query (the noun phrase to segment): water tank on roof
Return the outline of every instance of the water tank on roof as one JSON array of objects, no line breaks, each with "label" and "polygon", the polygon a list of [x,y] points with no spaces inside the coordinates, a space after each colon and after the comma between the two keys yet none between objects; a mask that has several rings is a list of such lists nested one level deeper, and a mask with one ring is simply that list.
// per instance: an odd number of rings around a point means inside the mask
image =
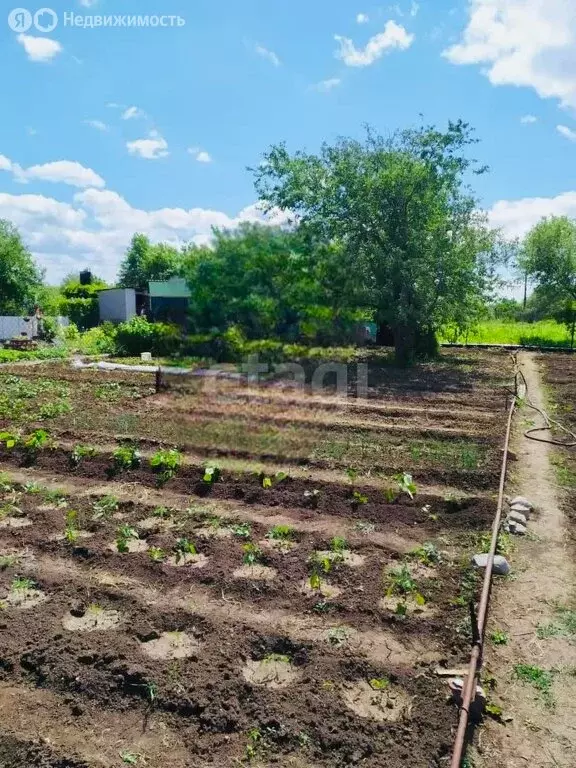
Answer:
[{"label": "water tank on roof", "polygon": [[90,285],[92,282],[92,274],[90,270],[84,270],[82,271],[81,271],[79,276],[80,282],[80,284],[84,286],[86,285]]}]

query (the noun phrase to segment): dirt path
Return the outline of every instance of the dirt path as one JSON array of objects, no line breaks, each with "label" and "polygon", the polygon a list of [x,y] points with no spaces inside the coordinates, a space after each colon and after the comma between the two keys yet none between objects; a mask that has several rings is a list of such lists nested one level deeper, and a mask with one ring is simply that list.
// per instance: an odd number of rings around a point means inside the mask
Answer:
[{"label": "dirt path", "polygon": [[[525,406],[517,414],[512,449],[518,455],[518,463],[513,464],[507,494],[521,494],[534,502],[537,511],[530,517],[528,538],[514,539],[516,546],[512,556],[513,577],[494,592],[487,636],[486,670],[499,681],[490,699],[503,708],[504,716],[514,718],[504,726],[491,722],[480,733],[479,752],[473,756],[471,765],[477,768],[499,765],[508,768],[575,768],[576,760],[576,635],[569,633],[563,625],[558,605],[575,610],[576,567],[565,529],[566,521],[560,508],[550,458],[552,446],[525,438],[523,433],[532,419],[540,426],[542,417]],[[547,408],[536,355],[526,351],[520,354],[519,361],[528,384],[528,396],[537,407]],[[507,632],[508,644],[495,646],[488,639],[495,630]],[[532,682],[517,679],[524,671],[516,665],[530,665]]]}]

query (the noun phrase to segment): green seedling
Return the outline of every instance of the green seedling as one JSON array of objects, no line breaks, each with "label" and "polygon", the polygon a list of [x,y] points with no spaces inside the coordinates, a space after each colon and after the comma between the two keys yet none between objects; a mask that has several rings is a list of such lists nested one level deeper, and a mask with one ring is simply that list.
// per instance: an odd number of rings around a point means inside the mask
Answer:
[{"label": "green seedling", "polygon": [[541,695],[546,706],[550,708],[554,708],[554,701],[552,693],[553,671],[545,670],[539,667],[525,664],[516,664],[513,671],[515,677],[522,682],[531,684]]},{"label": "green seedling", "polygon": [[361,494],[359,491],[355,490],[353,492],[352,505],[357,506],[365,504],[368,502],[368,496]]},{"label": "green seedling", "polygon": [[395,609],[394,613],[398,616],[402,618],[403,618],[407,615],[408,611],[408,607],[406,603],[407,602],[398,602]]},{"label": "green seedling", "polygon": [[57,489],[52,490],[48,490],[44,493],[44,497],[47,502],[59,508],[66,507],[68,502],[67,496],[64,491]]},{"label": "green seedling", "polygon": [[75,468],[79,466],[85,458],[89,458],[93,457],[96,453],[96,449],[91,446],[79,445],[75,446],[70,455],[70,462],[71,466]]},{"label": "green seedling", "polygon": [[387,596],[399,595],[405,601],[408,596],[413,596],[418,605],[425,605],[425,598],[419,592],[418,584],[413,578],[407,565],[403,563],[403,567],[392,570],[390,576],[390,584],[387,590]]},{"label": "green seedling", "polygon": [[20,439],[18,434],[7,431],[2,431],[4,432],[0,432],[0,443],[3,443],[7,450],[11,450],[19,445]]},{"label": "green seedling", "polygon": [[[39,483],[35,482],[27,482],[23,487],[24,492],[28,494],[36,495],[42,493],[44,489]],[[1,485],[0,488],[1,491]]]},{"label": "green seedling", "polygon": [[266,534],[266,538],[273,540],[285,542],[293,541],[295,534],[295,530],[292,526],[288,525],[276,525]]},{"label": "green seedling", "polygon": [[74,510],[67,510],[65,517],[65,523],[64,538],[68,544],[75,544],[78,540],[79,536],[78,517],[78,512]]},{"label": "green seedling", "polygon": [[20,560],[19,555],[0,555],[0,570],[4,570],[15,566],[19,564]]},{"label": "green seedling", "polygon": [[26,455],[27,460],[31,462],[35,461],[39,453],[44,449],[52,445],[52,441],[49,433],[45,430],[39,429],[24,438],[22,442]]},{"label": "green seedling", "polygon": [[411,474],[407,473],[402,473],[397,475],[393,478],[398,485],[398,487],[401,493],[406,493],[412,500],[417,491],[417,488],[414,482]]},{"label": "green seedling", "polygon": [[96,501],[93,505],[93,520],[98,520],[107,519],[113,515],[119,508],[119,500],[115,496],[107,495]]},{"label": "green seedling", "polygon": [[243,562],[245,565],[252,566],[263,563],[263,559],[264,561],[262,550],[255,544],[250,542],[243,545]]},{"label": "green seedling", "polygon": [[330,542],[329,548],[332,553],[341,554],[349,548],[348,543],[345,538],[341,537],[334,537]]},{"label": "green seedling", "polygon": [[263,489],[268,489],[288,478],[288,474],[284,472],[280,471],[273,476],[268,476],[263,473],[260,473],[260,478]]},{"label": "green seedling", "polygon": [[27,591],[32,590],[36,588],[36,583],[31,579],[23,577],[17,577],[12,580],[11,586],[11,591]]},{"label": "green seedling", "polygon": [[114,475],[124,471],[135,469],[141,466],[141,455],[138,449],[132,445],[123,445],[113,451],[112,456],[112,466],[110,469],[110,474]]},{"label": "green seedling", "polygon": [[387,503],[391,504],[395,502],[398,496],[397,491],[392,488],[388,487],[383,490],[384,497]]},{"label": "green seedling", "polygon": [[319,600],[313,607],[313,611],[320,614],[324,614],[329,612],[334,609],[334,605],[324,600]]},{"label": "green seedling", "polygon": [[150,460],[150,465],[154,471],[159,473],[158,479],[160,484],[166,483],[176,475],[182,464],[182,454],[176,449],[164,449],[156,452]]},{"label": "green seedling", "polygon": [[485,713],[489,715],[496,720],[503,723],[503,715],[504,713],[502,707],[492,703],[487,703],[484,709]]},{"label": "green seedling", "polygon": [[371,688],[375,691],[382,691],[388,688],[391,682],[385,677],[380,678],[374,678],[369,680],[369,684]]},{"label": "green seedling", "polygon": [[120,752],[120,757],[125,764],[137,765],[140,759],[140,755],[129,751]]},{"label": "green seedling", "polygon": [[0,520],[4,519],[8,517],[22,517],[23,513],[21,509],[13,502],[4,502],[0,507]]},{"label": "green seedling", "polygon": [[116,536],[116,541],[117,551],[121,553],[126,553],[129,551],[128,542],[139,538],[138,533],[133,527],[125,524],[118,528]]},{"label": "green seedling", "polygon": [[251,762],[256,759],[265,748],[266,744],[263,734],[259,728],[253,728],[248,733],[248,737],[245,752],[246,761]]},{"label": "green seedling", "polygon": [[148,555],[151,561],[155,563],[159,563],[163,562],[166,558],[166,554],[164,550],[158,547],[150,547],[148,550]]},{"label": "green seedling", "polygon": [[499,630],[496,630],[491,633],[490,637],[491,641],[494,645],[505,645],[508,643],[509,637],[507,633]]},{"label": "green seedling", "polygon": [[165,520],[165,519],[169,519],[172,515],[172,511],[168,508],[164,506],[157,506],[152,512],[152,516]]},{"label": "green seedling", "polygon": [[354,468],[350,468],[346,469],[346,474],[351,485],[354,485],[359,475],[359,471]]},{"label": "green seedling", "polygon": [[214,483],[218,482],[221,476],[221,469],[216,465],[207,465],[204,470],[203,479],[202,477],[203,482],[209,485],[213,485]]},{"label": "green seedling", "polygon": [[281,663],[290,664],[291,660],[289,656],[281,654],[274,653],[270,653],[263,658],[263,663]]},{"label": "green seedling", "polygon": [[157,685],[154,683],[145,683],[144,687],[146,691],[146,695],[149,702],[150,707],[152,708],[156,702],[158,691]]},{"label": "green seedling", "polygon": [[423,564],[428,566],[432,566],[440,563],[442,559],[438,550],[432,542],[425,542],[422,546],[417,548],[411,552],[411,555],[417,559]]},{"label": "green seedling", "polygon": [[234,535],[240,538],[248,539],[251,535],[251,527],[249,523],[243,523],[239,524],[235,524],[231,526],[231,530]]},{"label": "green seedling", "polygon": [[193,556],[198,554],[194,543],[190,541],[187,538],[183,537],[178,539],[177,540],[174,549],[175,550],[176,562],[178,563],[188,555],[192,555]]},{"label": "green seedling", "polygon": [[319,552],[314,552],[309,559],[309,563],[311,567],[311,574],[309,578],[309,583],[311,590],[320,591],[322,586],[322,579],[323,575],[329,573],[332,568],[332,558],[328,556],[320,554]]}]

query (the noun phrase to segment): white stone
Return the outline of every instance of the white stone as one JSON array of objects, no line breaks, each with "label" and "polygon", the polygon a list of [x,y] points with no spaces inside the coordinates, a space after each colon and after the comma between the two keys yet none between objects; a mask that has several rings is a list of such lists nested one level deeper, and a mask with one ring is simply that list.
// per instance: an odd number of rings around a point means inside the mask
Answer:
[{"label": "white stone", "polygon": [[527,523],[527,516],[524,514],[515,510],[511,510],[508,515],[508,519],[521,524],[525,526]]},{"label": "white stone", "polygon": [[529,510],[533,510],[534,508],[533,504],[526,498],[521,496],[517,496],[512,499],[509,506],[521,505],[528,508]]},{"label": "white stone", "polygon": [[[506,575],[511,571],[510,566],[505,557],[495,554],[493,563],[492,572],[499,575]],[[488,553],[481,553],[473,556],[472,563],[476,568],[486,568],[488,561]]]},{"label": "white stone", "polygon": [[506,532],[518,535],[525,535],[527,531],[526,526],[512,519],[507,519],[503,527]]}]

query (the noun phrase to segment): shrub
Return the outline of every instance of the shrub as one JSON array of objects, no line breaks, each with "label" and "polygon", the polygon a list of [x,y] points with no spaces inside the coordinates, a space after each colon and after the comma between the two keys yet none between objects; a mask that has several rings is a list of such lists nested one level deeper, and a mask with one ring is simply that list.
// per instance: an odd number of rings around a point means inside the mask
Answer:
[{"label": "shrub", "polygon": [[178,352],[182,344],[182,337],[180,329],[176,326],[162,323],[150,323],[145,317],[135,317],[130,320],[117,326],[115,340],[117,353],[122,355],[131,356],[139,355],[143,352],[151,352],[156,355],[163,356],[169,356]]},{"label": "shrub", "polygon": [[116,330],[113,324],[109,323],[104,323],[103,325],[89,329],[77,339],[77,349],[83,354],[88,355],[113,354],[116,350]]}]

